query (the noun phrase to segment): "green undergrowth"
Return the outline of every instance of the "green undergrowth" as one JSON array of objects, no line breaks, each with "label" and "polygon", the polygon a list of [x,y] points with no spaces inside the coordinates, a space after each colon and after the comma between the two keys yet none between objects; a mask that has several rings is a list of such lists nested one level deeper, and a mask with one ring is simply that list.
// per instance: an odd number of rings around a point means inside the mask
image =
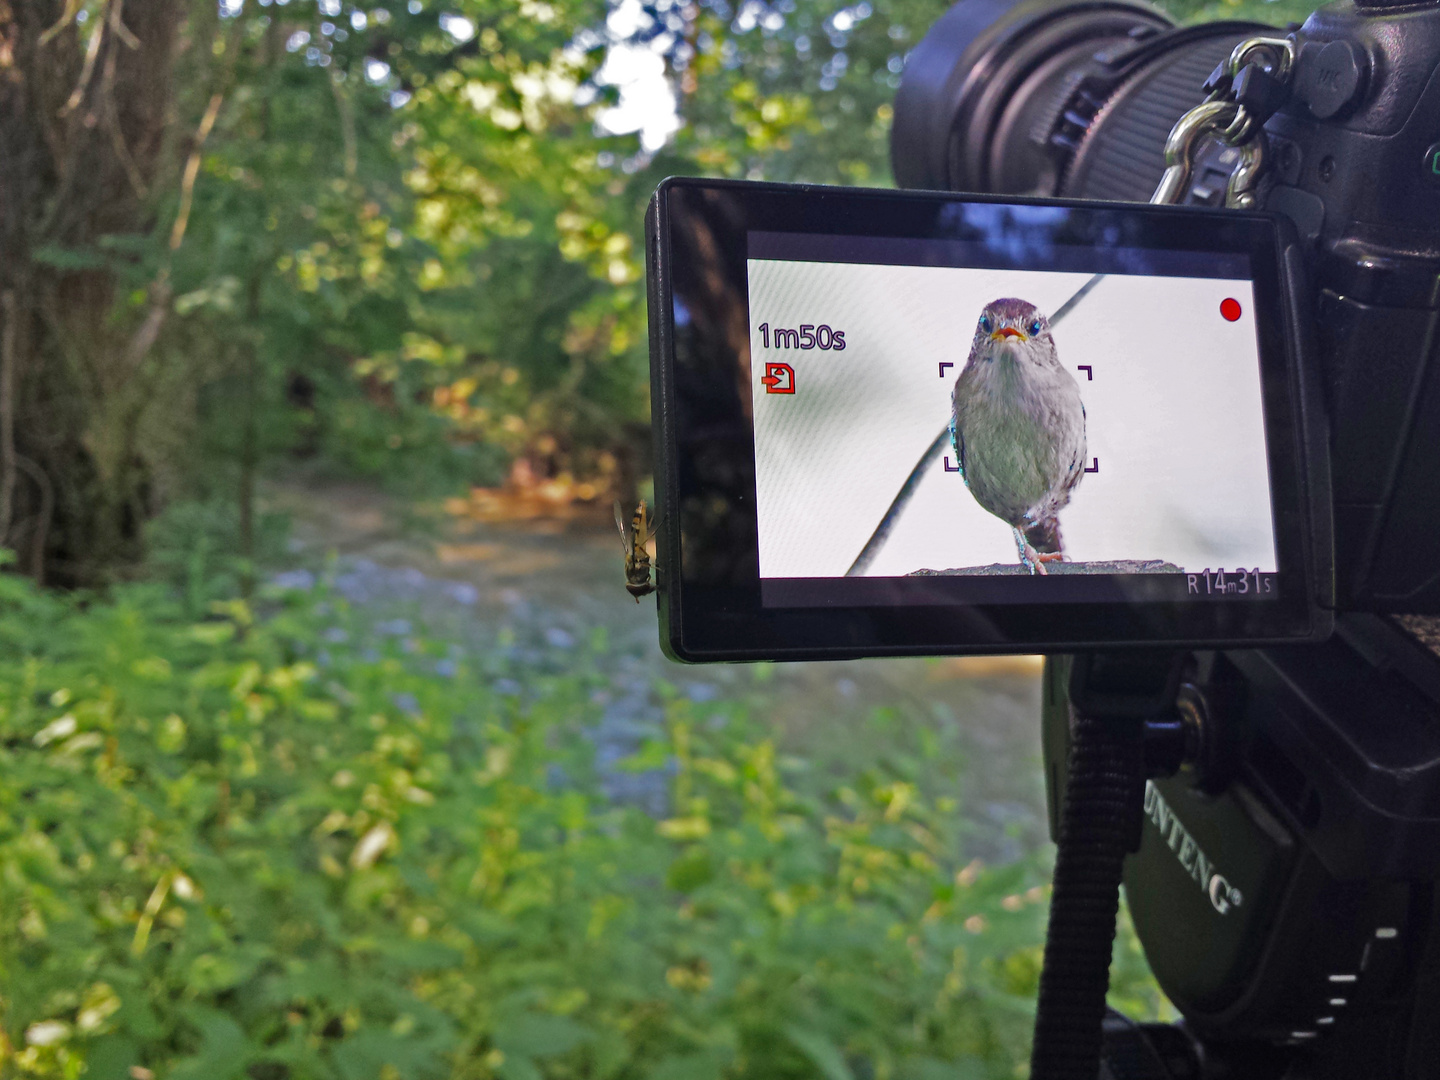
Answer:
[{"label": "green undergrowth", "polygon": [[[484,1078],[503,1080],[777,1078],[930,1080],[1024,1075],[1044,924],[1048,862],[1040,855],[991,869],[966,860],[951,801],[927,796],[923,776],[862,769],[822,793],[802,791],[800,764],[778,755],[761,721],[733,702],[697,704],[657,687],[666,702],[664,732],[624,766],[668,785],[668,810],[658,818],[605,800],[586,731],[598,720],[607,677],[604,641],[592,640],[563,676],[515,672],[501,652],[457,660],[447,644],[406,636],[367,646],[356,613],[322,589],[269,596],[256,609],[224,604],[199,623],[157,587],[128,587],[103,600],[47,595],[10,576],[0,577],[0,1006],[0,1076],[142,1080]],[[1131,938],[1121,936],[1116,998],[1144,1014],[1156,1001]]]}]

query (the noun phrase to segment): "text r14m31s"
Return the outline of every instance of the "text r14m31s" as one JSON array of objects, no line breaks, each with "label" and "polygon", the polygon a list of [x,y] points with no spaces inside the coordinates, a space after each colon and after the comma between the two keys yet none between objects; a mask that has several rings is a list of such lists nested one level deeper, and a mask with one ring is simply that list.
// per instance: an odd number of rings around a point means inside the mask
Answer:
[{"label": "text r14m31s", "polygon": [[1187,573],[1187,594],[1194,595],[1240,597],[1244,596],[1263,597],[1276,595],[1274,573],[1262,573],[1258,568],[1251,570],[1238,569],[1227,572],[1222,568],[1212,572],[1209,567],[1198,573]]}]

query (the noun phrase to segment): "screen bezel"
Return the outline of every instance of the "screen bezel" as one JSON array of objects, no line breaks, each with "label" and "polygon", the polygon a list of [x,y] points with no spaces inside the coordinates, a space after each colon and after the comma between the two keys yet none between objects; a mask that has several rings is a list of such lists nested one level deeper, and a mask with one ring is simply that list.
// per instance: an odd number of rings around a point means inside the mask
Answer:
[{"label": "screen bezel", "polygon": [[[1328,614],[1317,605],[1317,557],[1311,539],[1311,495],[1298,368],[1298,334],[1286,299],[1280,229],[1270,215],[1194,208],[673,178],[662,183],[651,204],[648,244],[653,412],[656,443],[657,567],[663,648],[674,659],[698,661],[1057,651],[1094,647],[1244,645],[1315,640],[1329,631]],[[1148,601],[1086,604],[1029,603],[775,608],[761,603],[758,555],[745,567],[746,546],[755,540],[754,442],[739,354],[712,332],[700,341],[696,317],[677,329],[674,302],[678,288],[690,314],[729,288],[729,309],[742,308],[748,336],[747,236],[752,231],[953,240],[954,208],[969,204],[1066,207],[1081,235],[1100,237],[1120,226],[1126,247],[1245,254],[1251,265],[1277,558],[1277,600]],[[703,227],[713,257],[702,296],[675,254],[675,231]],[[722,571],[696,571],[694,554],[719,538],[735,556]],[[726,476],[721,492],[709,477]]]}]

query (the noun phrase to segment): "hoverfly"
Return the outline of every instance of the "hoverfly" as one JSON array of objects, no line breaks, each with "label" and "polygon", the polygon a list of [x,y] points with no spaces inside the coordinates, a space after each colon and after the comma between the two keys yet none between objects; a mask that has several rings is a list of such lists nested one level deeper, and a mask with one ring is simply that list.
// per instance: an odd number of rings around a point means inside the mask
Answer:
[{"label": "hoverfly", "polygon": [[626,590],[639,602],[642,597],[654,591],[656,587],[651,578],[651,564],[646,545],[655,534],[657,526],[649,517],[646,503],[641,499],[633,515],[630,527],[626,527],[620,501],[614,503],[615,520],[620,533],[625,557]]}]

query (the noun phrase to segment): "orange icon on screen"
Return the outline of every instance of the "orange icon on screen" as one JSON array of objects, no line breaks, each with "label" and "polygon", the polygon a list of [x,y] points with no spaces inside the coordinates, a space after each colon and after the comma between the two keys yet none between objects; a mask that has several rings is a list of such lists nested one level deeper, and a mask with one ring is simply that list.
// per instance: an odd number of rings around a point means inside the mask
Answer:
[{"label": "orange icon on screen", "polygon": [[771,363],[767,362],[765,366],[765,375],[760,381],[766,388],[766,392],[770,394],[795,394],[794,372],[790,365],[783,363]]}]

